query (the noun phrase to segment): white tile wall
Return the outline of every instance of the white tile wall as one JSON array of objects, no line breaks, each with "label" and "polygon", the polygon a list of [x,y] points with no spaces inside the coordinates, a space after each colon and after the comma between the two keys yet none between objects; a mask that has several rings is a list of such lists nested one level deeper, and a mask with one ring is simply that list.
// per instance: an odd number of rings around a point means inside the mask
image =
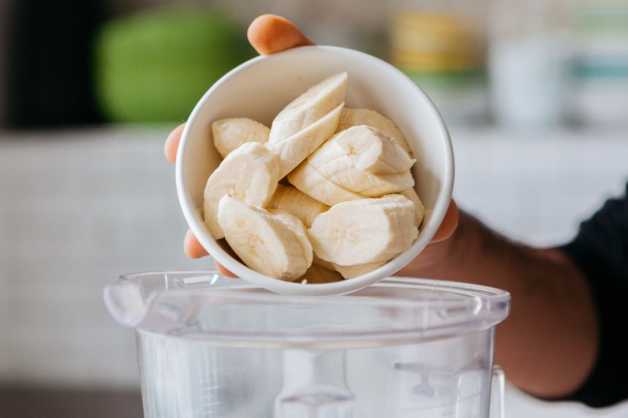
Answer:
[{"label": "white tile wall", "polygon": [[[84,385],[128,385],[136,382],[134,337],[130,331],[117,326],[105,312],[101,295],[103,285],[121,272],[168,269],[208,267],[209,261],[189,261],[181,254],[181,240],[185,227],[176,199],[172,169],[162,158],[162,145],[167,129],[126,129],[10,135],[0,133],[0,379]],[[539,245],[558,244],[572,237],[579,220],[594,211],[606,196],[620,192],[628,177],[628,137],[620,133],[553,133],[507,136],[499,131],[453,128],[452,133],[456,147],[457,175],[455,194],[459,204],[509,236]],[[536,404],[529,404],[523,411],[540,411]]]},{"label": "white tile wall", "polygon": [[134,338],[130,331],[120,328],[107,316],[102,301],[102,289],[105,283],[123,272],[149,270],[208,267],[210,261],[189,261],[181,253],[181,239],[186,228],[176,201],[172,168],[162,158],[162,145],[166,129],[144,130],[117,130],[43,133],[15,135],[0,143],[0,295],[3,299],[0,326],[0,378],[12,380],[98,385],[129,384],[136,382]]},{"label": "white tile wall", "polygon": [[454,195],[460,205],[475,214],[488,224],[508,236],[534,245],[545,246],[565,243],[574,236],[580,221],[591,215],[610,196],[622,194],[628,181],[628,133],[616,132],[568,132],[562,131],[545,133],[511,134],[493,130],[472,130],[453,127],[452,132],[455,147],[456,169],[456,179]]}]

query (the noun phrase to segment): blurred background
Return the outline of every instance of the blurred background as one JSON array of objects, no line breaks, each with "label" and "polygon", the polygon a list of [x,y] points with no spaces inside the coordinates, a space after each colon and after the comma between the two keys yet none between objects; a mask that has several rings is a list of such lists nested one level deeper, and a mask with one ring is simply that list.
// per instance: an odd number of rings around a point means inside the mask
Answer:
[{"label": "blurred background", "polygon": [[[118,327],[106,314],[100,294],[105,283],[123,272],[153,270],[206,268],[211,261],[185,259],[180,243],[186,228],[177,204],[172,170],[162,158],[162,143],[169,130],[184,120],[204,90],[229,69],[254,55],[245,38],[247,24],[260,13],[277,13],[294,20],[317,43],[353,47],[384,58],[406,72],[439,106],[452,132],[457,160],[456,197],[460,205],[503,233],[533,245],[557,245],[573,237],[579,221],[593,213],[607,197],[620,193],[628,177],[628,0],[532,0],[385,1],[337,0],[224,0],[208,1],[114,0],[68,1],[0,0],[0,417],[142,417],[133,332]],[[571,405],[540,402],[509,388],[508,415],[514,417],[597,416],[598,412]],[[628,408],[621,405],[602,412],[606,416],[627,416]]]}]

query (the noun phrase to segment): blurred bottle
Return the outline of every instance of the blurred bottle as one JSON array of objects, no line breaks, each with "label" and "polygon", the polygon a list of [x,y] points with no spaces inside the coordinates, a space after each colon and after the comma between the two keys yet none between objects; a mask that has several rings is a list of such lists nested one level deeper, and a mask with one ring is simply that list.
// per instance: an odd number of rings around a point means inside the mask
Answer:
[{"label": "blurred bottle", "polygon": [[539,128],[555,126],[563,122],[567,87],[567,67],[570,55],[567,31],[568,26],[565,1],[559,0],[496,0],[490,12],[489,30],[490,34],[489,65],[493,111],[498,123],[511,128]]},{"label": "blurred bottle", "polygon": [[391,62],[402,70],[431,96],[449,123],[469,123],[484,122],[487,117],[487,96],[485,64],[486,60],[486,35],[484,30],[487,6],[485,1],[458,1],[396,0],[393,4],[390,32]]},{"label": "blurred bottle", "polygon": [[597,1],[578,1],[573,11],[573,24],[575,39],[575,53],[571,69],[573,87],[570,102],[570,112],[579,123],[599,126],[624,125],[628,124],[628,1]]}]

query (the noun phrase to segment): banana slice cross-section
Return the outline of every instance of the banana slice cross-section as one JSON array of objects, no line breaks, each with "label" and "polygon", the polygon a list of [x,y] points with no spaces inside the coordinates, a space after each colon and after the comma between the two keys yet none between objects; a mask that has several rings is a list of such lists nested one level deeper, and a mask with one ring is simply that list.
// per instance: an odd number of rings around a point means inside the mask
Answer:
[{"label": "banana slice cross-section", "polygon": [[285,212],[270,212],[263,209],[248,205],[237,199],[227,195],[219,201],[217,219],[224,232],[226,240],[234,251],[247,266],[261,273],[278,279],[290,281],[295,280],[304,275],[311,265],[313,258],[312,247],[307,237],[305,228],[299,219]]},{"label": "banana slice cross-section", "polygon": [[282,178],[293,170],[304,160],[322,144],[333,135],[336,130],[343,104],[342,103],[318,120],[291,136],[283,140],[269,141],[267,145],[274,152],[279,156],[279,165],[280,178]]},{"label": "banana slice cross-section", "polygon": [[407,172],[416,162],[406,151],[390,139],[377,130],[365,125],[358,125],[345,130],[335,135],[330,141],[330,145],[323,147],[309,160],[316,166],[320,166],[319,160],[332,160],[345,156],[349,157],[355,168],[375,174],[394,174]]},{"label": "banana slice cross-section", "polygon": [[347,201],[361,199],[364,197],[345,189],[339,186],[319,173],[317,169],[311,165],[304,162],[288,175],[288,181],[302,192],[313,198],[330,206]]},{"label": "banana slice cross-section", "polygon": [[345,106],[341,115],[338,130],[339,132],[353,126],[364,125],[374,128],[386,136],[390,138],[412,156],[412,151],[407,142],[403,134],[393,121],[379,113],[373,110],[357,108],[346,108]]},{"label": "banana slice cross-section", "polygon": [[[344,102],[346,94],[348,77],[347,73],[340,73],[325,79],[312,87],[288,104],[274,119],[271,128],[269,139],[269,143],[274,143],[282,141],[313,124],[327,114]],[[334,130],[338,127],[335,125]]]},{"label": "banana slice cross-section", "polygon": [[317,256],[322,259],[341,266],[352,266],[361,264],[385,262],[409,248],[418,236],[414,203],[406,197],[399,195],[390,195],[374,199],[364,199],[340,203],[318,216],[308,231],[311,243]]},{"label": "banana slice cross-section", "polygon": [[246,142],[251,142],[264,143],[268,140],[270,129],[264,125],[254,120],[247,118],[227,118],[214,121],[212,124],[212,133],[214,145],[220,155],[224,158],[231,152]]},{"label": "banana slice cross-section", "polygon": [[388,194],[401,192],[414,186],[414,179],[410,172],[410,167],[416,162],[408,154],[391,140],[375,130],[364,125],[349,128],[335,135],[330,139],[307,159],[303,164],[312,166],[325,178],[342,188],[351,192],[368,197],[377,197]]},{"label": "banana slice cross-section", "polygon": [[269,209],[276,209],[285,211],[297,217],[309,228],[316,216],[329,209],[330,207],[318,201],[303,193],[294,187],[290,186],[286,186],[279,184],[268,206]]},{"label": "banana slice cross-section", "polygon": [[425,208],[423,204],[418,195],[414,189],[409,189],[399,193],[411,200],[415,205],[416,222],[417,226],[421,227],[425,214]]},{"label": "banana slice cross-section", "polygon": [[219,200],[224,196],[228,195],[235,197],[252,206],[264,207],[268,204],[276,189],[278,182],[278,163],[276,155],[262,145],[251,141],[242,145],[228,155],[208,178],[204,192],[204,219],[214,238],[219,239],[224,236],[222,229],[216,219]]}]

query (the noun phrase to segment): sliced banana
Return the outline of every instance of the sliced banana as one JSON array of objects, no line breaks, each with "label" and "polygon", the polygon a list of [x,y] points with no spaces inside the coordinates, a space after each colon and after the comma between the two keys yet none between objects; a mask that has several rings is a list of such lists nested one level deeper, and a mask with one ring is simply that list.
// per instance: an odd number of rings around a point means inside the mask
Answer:
[{"label": "sliced banana", "polygon": [[376,129],[391,139],[411,155],[413,155],[412,151],[407,142],[403,134],[392,120],[373,110],[356,108],[347,108],[345,107],[342,112],[338,128],[338,132],[357,125],[366,125]]},{"label": "sliced banana", "polygon": [[237,199],[227,195],[220,200],[218,207],[217,220],[223,230],[227,241],[231,247],[246,265],[258,272],[278,279],[292,281],[304,275],[312,263],[313,256],[312,248],[303,225],[296,217],[284,212],[272,213],[263,209],[248,205]]},{"label": "sliced banana", "polygon": [[251,142],[264,143],[268,140],[270,129],[264,125],[254,120],[247,118],[227,118],[218,120],[212,123],[212,132],[214,145],[220,155],[224,158],[231,152],[246,142]]},{"label": "sliced banana", "polygon": [[278,155],[280,165],[279,170],[281,179],[293,170],[322,144],[333,135],[336,130],[343,103],[342,103],[334,109],[310,125],[292,135],[286,139],[275,141],[269,141],[267,145],[270,149]]},{"label": "sliced banana", "polygon": [[317,158],[335,159],[347,155],[352,161],[355,168],[375,174],[393,174],[406,172],[414,165],[415,161],[407,152],[388,137],[375,129],[364,125],[359,125],[347,129],[335,135],[330,141],[330,145],[326,145],[312,160],[315,166],[318,166]]},{"label": "sliced banana", "polygon": [[270,130],[269,143],[279,142],[286,139],[316,122],[344,102],[347,89],[347,82],[348,78],[347,73],[339,73],[328,78],[313,86],[286,106],[274,119]]},{"label": "sliced banana", "polygon": [[385,264],[387,262],[375,262],[377,263],[357,264],[359,265],[348,266],[334,265],[336,270],[341,274],[343,278],[347,279],[355,277],[360,275],[365,274],[378,268]]},{"label": "sliced banana", "polygon": [[288,179],[291,184],[304,193],[316,200],[324,203],[330,206],[346,201],[361,199],[364,198],[360,194],[354,193],[343,188],[321,175],[313,166],[304,162],[288,175]]},{"label": "sliced banana", "polygon": [[[345,108],[348,79],[347,73],[339,73],[325,79],[292,101],[275,117],[270,128],[249,118],[227,118],[214,121],[211,127],[214,146],[224,159],[208,178],[204,192],[204,219],[213,236],[232,251],[233,256],[257,272],[282,280],[304,283],[330,283],[365,274],[378,268],[411,246],[418,235],[418,226],[424,221],[425,209],[415,190],[411,169],[415,162],[411,149],[403,134],[391,120],[373,110]],[[279,181],[285,177],[291,185],[280,185]]]},{"label": "sliced banana", "polygon": [[262,145],[251,141],[242,145],[228,155],[210,176],[207,181],[204,192],[204,219],[214,238],[219,239],[224,236],[222,229],[217,221],[218,203],[224,195],[229,195],[235,197],[250,205],[261,207],[266,206],[275,192],[279,178],[277,156]]},{"label": "sliced banana", "polygon": [[295,216],[283,210],[274,209],[268,211],[274,219],[284,224],[284,226],[290,230],[294,235],[303,249],[305,256],[305,262],[309,269],[313,262],[313,250],[307,232],[306,228],[302,222]]},{"label": "sliced banana", "polygon": [[291,186],[286,186],[279,184],[268,206],[269,209],[278,209],[290,213],[298,218],[308,227],[311,225],[315,217],[329,209],[328,206],[314,199]]},{"label": "sliced banana", "polygon": [[343,280],[343,278],[337,271],[331,270],[316,264],[312,264],[312,266],[308,270],[299,280],[302,284],[319,284],[335,282]]},{"label": "sliced banana", "polygon": [[[324,177],[344,189],[368,197],[377,197],[387,194],[399,192],[414,187],[414,180],[409,169],[415,163],[408,154],[386,137],[369,127],[361,125],[350,128],[335,135],[324,144],[305,161],[303,165],[311,165]],[[386,172],[385,174],[375,174],[371,171]]]},{"label": "sliced banana", "polygon": [[370,263],[384,262],[404,251],[411,246],[418,234],[415,221],[415,210],[414,203],[406,197],[399,195],[391,195],[374,199],[364,199],[340,203],[318,216],[308,231],[311,243],[317,256],[322,259],[343,266],[351,266]]},{"label": "sliced banana", "polygon": [[420,227],[423,221],[425,214],[425,208],[414,188],[403,191],[403,192],[399,193],[411,200],[415,204],[416,224]]}]

